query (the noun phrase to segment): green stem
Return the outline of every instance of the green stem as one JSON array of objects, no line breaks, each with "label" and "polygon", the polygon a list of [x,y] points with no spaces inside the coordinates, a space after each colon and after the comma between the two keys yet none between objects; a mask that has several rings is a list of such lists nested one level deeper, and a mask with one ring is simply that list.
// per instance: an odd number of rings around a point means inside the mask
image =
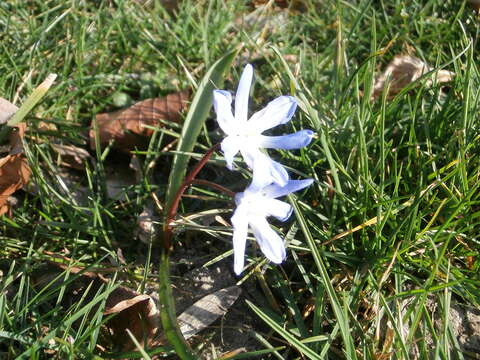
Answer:
[{"label": "green stem", "polygon": [[159,289],[160,311],[160,315],[165,336],[174,349],[179,358],[183,360],[195,360],[197,358],[192,351],[181,333],[176,320],[175,305],[172,292],[172,286],[170,282],[170,266],[168,253],[164,250],[160,256],[159,277],[160,284]]}]

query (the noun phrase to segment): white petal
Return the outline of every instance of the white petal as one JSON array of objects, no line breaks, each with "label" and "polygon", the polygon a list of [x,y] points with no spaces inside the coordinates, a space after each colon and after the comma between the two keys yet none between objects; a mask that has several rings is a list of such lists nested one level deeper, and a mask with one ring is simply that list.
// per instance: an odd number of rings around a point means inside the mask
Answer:
[{"label": "white petal", "polygon": [[247,122],[248,116],[248,109],[249,97],[250,89],[253,77],[253,68],[251,64],[247,64],[244,69],[241,76],[237,90],[235,100],[235,118],[239,123],[244,124]]},{"label": "white petal", "polygon": [[286,185],[289,179],[288,171],[279,163],[273,160],[268,156],[258,150],[254,152],[242,151],[242,154],[248,165],[252,167],[253,173],[251,188],[261,189],[272,183],[276,183],[280,186]]},{"label": "white petal", "polygon": [[233,163],[234,157],[238,152],[240,149],[237,136],[227,136],[221,143],[221,148],[224,154],[225,159],[227,163],[227,168],[231,170],[233,169]]},{"label": "white petal", "polygon": [[281,221],[285,221],[291,216],[293,209],[291,205],[285,202],[275,199],[270,199],[266,198],[264,201],[265,210],[267,214],[276,218]]},{"label": "white petal", "polygon": [[312,184],[314,179],[306,179],[304,180],[289,180],[284,186],[280,186],[277,184],[272,184],[264,188],[263,191],[266,195],[268,197],[272,198],[276,198],[287,195],[294,192],[298,191]]},{"label": "white petal", "polygon": [[297,105],[295,98],[291,96],[280,96],[272,101],[263,109],[252,116],[248,122],[248,132],[252,134],[259,134],[266,130],[281,124],[285,124],[291,119],[295,112]]},{"label": "white petal", "polygon": [[274,183],[278,184],[280,186],[284,186],[288,183],[289,179],[289,177],[288,173],[284,167],[279,163],[275,161],[271,160],[271,170],[272,178],[274,179]]},{"label": "white petal", "polygon": [[231,106],[232,99],[231,95],[228,91],[220,90],[213,90],[213,103],[215,111],[217,115],[217,121],[221,129],[227,134],[233,133],[237,125],[234,117],[232,113]]},{"label": "white petal", "polygon": [[258,138],[258,142],[261,148],[266,148],[283,149],[285,150],[298,149],[309,145],[313,137],[314,132],[310,130],[303,130],[291,134],[280,136],[266,136],[260,135]]},{"label": "white petal", "polygon": [[267,258],[273,262],[279,264],[285,259],[286,255],[285,247],[283,241],[277,233],[272,229],[268,223],[265,218],[259,217],[249,217],[249,222],[253,233],[256,239],[259,244],[262,251]]},{"label": "white petal", "polygon": [[246,163],[251,167],[253,173],[252,176],[252,182],[249,188],[253,191],[257,191],[261,189],[275,181],[275,180],[272,176],[272,160],[266,155],[257,149],[256,151],[248,151],[242,148],[242,154]]},{"label": "white petal", "polygon": [[234,262],[234,272],[238,275],[243,271],[244,263],[246,241],[248,232],[248,219],[245,208],[241,206],[238,206],[231,219],[232,224],[234,229],[233,236]]}]

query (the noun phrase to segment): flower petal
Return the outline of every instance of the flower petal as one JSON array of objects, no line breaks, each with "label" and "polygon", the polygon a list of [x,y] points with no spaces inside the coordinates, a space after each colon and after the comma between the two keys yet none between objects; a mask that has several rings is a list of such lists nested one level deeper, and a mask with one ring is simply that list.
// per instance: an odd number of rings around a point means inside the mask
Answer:
[{"label": "flower petal", "polygon": [[271,174],[275,184],[277,184],[280,186],[284,186],[288,183],[289,179],[289,177],[288,173],[284,167],[284,166],[277,162],[273,160],[270,160],[271,164]]},{"label": "flower petal", "polygon": [[256,191],[270,184],[275,181],[271,173],[271,169],[272,167],[271,162],[272,160],[258,150],[257,156],[253,156],[251,153],[245,152],[244,158],[247,164],[251,163],[251,167],[253,171],[252,182],[248,189]]},{"label": "flower petal", "polygon": [[275,199],[270,199],[266,198],[263,202],[265,209],[266,213],[270,216],[274,217],[281,221],[285,221],[292,215],[293,209],[291,205],[285,202]]},{"label": "flower petal", "polygon": [[289,179],[288,171],[279,163],[273,160],[268,156],[258,150],[254,151],[250,151],[242,149],[242,154],[246,163],[252,168],[253,171],[252,184],[249,186],[253,189],[261,189],[273,182],[281,186],[286,185]]},{"label": "flower petal", "polygon": [[255,113],[250,119],[247,124],[248,126],[248,132],[251,134],[260,134],[264,131],[278,125],[287,123],[291,119],[295,112],[297,105],[295,98],[291,96],[280,96],[269,103],[265,108],[260,111]]},{"label": "flower petal", "polygon": [[238,142],[238,137],[236,136],[228,136],[224,138],[224,139],[221,143],[221,148],[224,154],[225,159],[227,163],[227,168],[231,170],[233,169],[233,163],[234,157],[238,152],[240,150],[240,146]]},{"label": "flower petal", "polygon": [[314,132],[310,130],[303,130],[290,134],[282,136],[267,136],[259,135],[259,145],[264,148],[284,149],[285,150],[298,149],[309,145],[313,137]]},{"label": "flower petal", "polygon": [[277,184],[272,184],[264,188],[263,191],[267,197],[272,198],[276,198],[287,195],[294,192],[298,191],[312,184],[314,179],[306,179],[304,180],[289,180],[284,186],[280,186]]},{"label": "flower petal", "polygon": [[246,124],[248,117],[248,109],[249,97],[250,89],[253,77],[253,68],[251,64],[247,64],[244,69],[241,76],[237,90],[235,98],[235,119],[241,124]]},{"label": "flower petal", "polygon": [[248,219],[246,211],[247,209],[241,206],[238,206],[233,215],[231,219],[232,224],[234,229],[233,236],[234,262],[234,272],[238,275],[243,271],[244,263],[246,241],[248,232]]},{"label": "flower petal", "polygon": [[254,217],[249,217],[249,222],[253,233],[262,251],[267,258],[273,262],[279,264],[284,260],[286,256],[286,252],[283,240],[280,237],[270,226],[265,218],[259,217]]},{"label": "flower petal", "polygon": [[232,99],[231,95],[228,91],[220,90],[213,90],[213,103],[215,111],[217,115],[217,121],[221,129],[227,134],[232,134],[237,127],[235,119],[232,113],[231,105]]}]

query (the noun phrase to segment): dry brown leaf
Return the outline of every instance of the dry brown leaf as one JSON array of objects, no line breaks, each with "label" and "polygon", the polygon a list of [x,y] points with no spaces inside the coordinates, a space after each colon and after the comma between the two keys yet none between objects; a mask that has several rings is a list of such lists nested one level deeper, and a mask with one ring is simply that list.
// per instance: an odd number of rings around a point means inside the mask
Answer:
[{"label": "dry brown leaf", "polygon": [[[372,99],[378,98],[382,93],[387,85],[389,86],[387,98],[392,98],[404,88],[425,74],[433,69],[421,60],[415,57],[407,55],[398,55],[390,62],[383,73],[376,79],[373,92]],[[446,70],[438,70],[436,74],[432,74],[430,79],[427,80],[427,86],[431,86],[434,79],[438,83],[442,83],[449,82],[453,79],[454,73]]]},{"label": "dry brown leaf", "polygon": [[120,346],[124,351],[131,350],[134,346],[127,332],[127,328],[142,345],[150,345],[157,332],[160,323],[159,312],[152,298],[148,295],[140,295],[136,292],[126,287],[119,287],[112,292],[107,300],[104,315],[118,314],[106,323],[116,344]]},{"label": "dry brown leaf", "polygon": [[27,126],[23,123],[18,124],[9,136],[9,153],[0,159],[0,216],[10,211],[10,204],[8,201],[8,197],[28,183],[31,173],[27,160],[23,157],[23,145],[22,140]]},{"label": "dry brown leaf", "polygon": [[97,123],[99,140],[101,145],[107,144],[113,140],[115,148],[128,152],[137,148],[144,149],[148,143],[148,137],[152,135],[154,131],[144,126],[150,126],[157,127],[162,126],[161,121],[179,122],[181,118],[181,113],[187,106],[190,95],[190,90],[170,94],[162,98],[147,99],[125,109],[110,113],[102,113],[97,115],[91,126],[90,133],[90,145],[93,150],[95,147],[95,120]]},{"label": "dry brown leaf", "polygon": [[480,9],[480,0],[467,0],[468,3],[473,7],[475,11],[479,11]]},{"label": "dry brown leaf", "polygon": [[[135,345],[131,340],[126,330],[130,331],[141,344],[150,345],[156,335],[160,323],[159,312],[154,301],[149,295],[141,294],[125,286],[120,286],[111,292],[106,301],[104,315],[117,314],[106,322],[104,330],[107,331],[112,344],[100,344],[106,348],[113,344],[116,349],[127,351],[135,349]],[[90,301],[100,287],[110,281],[101,274],[101,272],[114,272],[116,268],[94,269],[85,272],[82,266],[72,266],[72,260],[67,257],[49,252],[44,253],[57,260],[48,262],[48,267],[33,277],[32,284],[38,288],[42,288],[56,279],[60,282],[64,280],[57,277],[61,271],[68,271],[73,274],[81,274],[78,278],[70,284],[63,298],[65,308],[82,301]],[[85,297],[85,290],[90,287],[89,293]]]},{"label": "dry brown leaf", "polygon": [[85,169],[85,162],[89,161],[91,158],[90,154],[84,149],[71,145],[51,144],[52,148],[56,151],[60,158],[60,165],[76,169],[81,170]]},{"label": "dry brown leaf", "polygon": [[187,339],[195,335],[207,327],[220,317],[224,315],[237,299],[241,292],[241,288],[238,286],[231,286],[204,297],[195,303],[182,313],[177,319],[181,331],[186,340]]},{"label": "dry brown leaf", "polygon": [[138,216],[137,221],[137,226],[136,235],[140,241],[146,244],[150,244],[154,240],[158,234],[160,230],[160,226],[159,225],[161,220],[159,216],[155,215],[156,211],[150,206],[144,206],[142,213]]}]

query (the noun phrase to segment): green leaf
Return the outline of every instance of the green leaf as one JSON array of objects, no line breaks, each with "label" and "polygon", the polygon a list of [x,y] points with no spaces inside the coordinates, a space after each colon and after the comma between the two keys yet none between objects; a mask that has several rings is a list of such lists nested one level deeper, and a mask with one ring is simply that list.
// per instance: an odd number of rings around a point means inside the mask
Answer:
[{"label": "green leaf", "polygon": [[178,144],[170,173],[166,197],[166,213],[168,213],[176,194],[182,183],[186,174],[186,170],[190,156],[186,154],[193,150],[199,134],[212,106],[213,92],[214,89],[222,86],[224,77],[224,72],[231,64],[240,49],[235,49],[227,54],[212,65],[202,80],[197,90],[197,92],[193,100],[183,126],[181,135]]}]

